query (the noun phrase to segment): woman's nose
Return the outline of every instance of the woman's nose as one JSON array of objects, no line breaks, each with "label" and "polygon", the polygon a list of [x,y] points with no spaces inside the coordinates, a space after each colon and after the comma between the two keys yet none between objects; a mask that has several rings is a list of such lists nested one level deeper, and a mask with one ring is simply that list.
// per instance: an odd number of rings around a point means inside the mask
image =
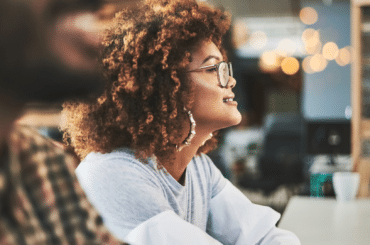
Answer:
[{"label": "woman's nose", "polygon": [[229,79],[228,87],[232,89],[233,88],[236,86],[236,82],[235,78],[234,78],[230,76]]}]

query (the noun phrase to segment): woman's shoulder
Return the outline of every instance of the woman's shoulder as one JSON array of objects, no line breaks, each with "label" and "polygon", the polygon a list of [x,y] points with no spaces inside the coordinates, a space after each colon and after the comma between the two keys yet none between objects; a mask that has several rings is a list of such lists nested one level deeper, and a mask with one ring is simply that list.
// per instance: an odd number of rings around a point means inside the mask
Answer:
[{"label": "woman's shoulder", "polygon": [[84,191],[91,202],[98,210],[109,227],[115,230],[119,229],[119,232],[127,232],[146,220],[169,208],[161,188],[161,184],[154,171],[150,171],[150,165],[135,158],[134,152],[123,150],[118,150],[113,152],[104,154],[98,153],[90,153],[77,168],[76,173],[78,179]]},{"label": "woman's shoulder", "polygon": [[193,165],[194,165],[198,168],[201,168],[205,170],[209,169],[214,165],[212,160],[211,160],[209,156],[203,153],[200,154],[193,157],[195,158],[192,159]]},{"label": "woman's shoulder", "polygon": [[202,176],[207,179],[211,176],[214,165],[211,159],[206,154],[202,153],[200,155],[196,155],[192,160],[191,164],[187,167],[193,168],[197,174],[197,175]]},{"label": "woman's shoulder", "polygon": [[226,183],[226,179],[223,176],[219,169],[215,166],[213,162],[209,156],[203,153],[193,158],[193,162],[192,167],[193,167],[195,171],[197,176],[204,180],[209,184],[209,188],[211,188],[212,192],[212,196],[213,196],[221,190],[222,190]]},{"label": "woman's shoulder", "polygon": [[154,170],[154,165],[153,161],[149,161],[143,162],[136,158],[134,151],[125,148],[121,148],[108,153],[99,153],[95,152],[89,153],[83,161],[79,165],[76,170],[76,173],[78,177],[86,176],[100,178],[103,176],[109,176],[109,178],[120,178],[125,177],[129,179],[134,176],[137,177],[152,177]]},{"label": "woman's shoulder", "polygon": [[98,164],[105,164],[119,162],[123,164],[129,162],[137,163],[138,161],[135,157],[134,151],[131,150],[127,148],[121,148],[108,153],[91,152],[83,159],[84,160],[80,163],[85,165]]}]

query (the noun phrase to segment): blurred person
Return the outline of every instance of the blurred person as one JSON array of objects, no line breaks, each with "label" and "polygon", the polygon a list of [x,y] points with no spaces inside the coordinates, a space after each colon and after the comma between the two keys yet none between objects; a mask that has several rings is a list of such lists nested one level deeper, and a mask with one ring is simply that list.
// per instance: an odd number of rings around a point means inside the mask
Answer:
[{"label": "blurred person", "polygon": [[76,170],[77,177],[89,199],[100,213],[109,230],[119,238],[137,244],[283,244],[298,245],[300,240],[292,233],[274,226],[281,216],[270,208],[253,204],[234,186],[224,177],[205,153],[216,146],[216,138],[211,134],[220,129],[236,125],[242,120],[232,91],[237,83],[232,76],[232,68],[223,51],[221,41],[230,24],[230,15],[219,10],[194,0],[148,0],[136,9],[127,9],[117,13],[112,27],[106,31],[103,42],[102,63],[107,84],[103,95],[93,102],[70,101],[64,104],[62,113],[65,120],[62,127],[75,150],[83,160]]},{"label": "blurred person", "polygon": [[73,172],[78,161],[75,155],[69,153],[62,147],[55,145],[52,140],[42,137],[35,129],[14,124],[15,120],[20,116],[25,105],[34,101],[55,103],[67,98],[83,98],[101,92],[102,82],[99,73],[96,51],[97,46],[101,41],[90,27],[94,25],[94,12],[101,3],[95,0],[86,1],[80,0],[0,0],[0,166],[0,244],[118,244],[118,240],[105,229],[99,215],[87,200]]}]

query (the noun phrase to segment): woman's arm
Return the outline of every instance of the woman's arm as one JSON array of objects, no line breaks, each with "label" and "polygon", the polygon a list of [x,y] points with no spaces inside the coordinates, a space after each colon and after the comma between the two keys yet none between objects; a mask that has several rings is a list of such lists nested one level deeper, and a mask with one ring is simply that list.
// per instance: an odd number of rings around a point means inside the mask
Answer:
[{"label": "woman's arm", "polygon": [[281,215],[268,207],[257,205],[252,203],[234,186],[228,181],[224,189],[211,199],[209,216],[207,226],[207,233],[219,241],[224,244],[242,244],[275,245],[300,245],[299,239],[291,232],[280,229],[275,226]]},{"label": "woman's arm", "polygon": [[125,237],[125,241],[137,245],[175,245],[222,245],[221,243],[210,236],[199,228],[185,221],[172,211],[165,211],[151,218],[138,226]]}]

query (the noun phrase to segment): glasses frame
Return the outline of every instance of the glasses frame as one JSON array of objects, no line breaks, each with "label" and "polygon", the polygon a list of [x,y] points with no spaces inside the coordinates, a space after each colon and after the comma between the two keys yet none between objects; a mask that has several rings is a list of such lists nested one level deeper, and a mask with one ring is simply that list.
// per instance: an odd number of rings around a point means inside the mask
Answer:
[{"label": "glasses frame", "polygon": [[[217,71],[217,76],[219,84],[222,88],[226,88],[228,86],[230,79],[230,77],[233,77],[233,73],[232,64],[233,63],[229,62],[222,61],[218,63],[217,64],[205,66],[203,67],[188,71],[189,72],[195,72],[199,71],[212,67],[216,67]],[[222,63],[226,63],[229,73],[229,78],[225,86],[223,85],[222,85],[220,77],[220,70],[219,68]]]}]

